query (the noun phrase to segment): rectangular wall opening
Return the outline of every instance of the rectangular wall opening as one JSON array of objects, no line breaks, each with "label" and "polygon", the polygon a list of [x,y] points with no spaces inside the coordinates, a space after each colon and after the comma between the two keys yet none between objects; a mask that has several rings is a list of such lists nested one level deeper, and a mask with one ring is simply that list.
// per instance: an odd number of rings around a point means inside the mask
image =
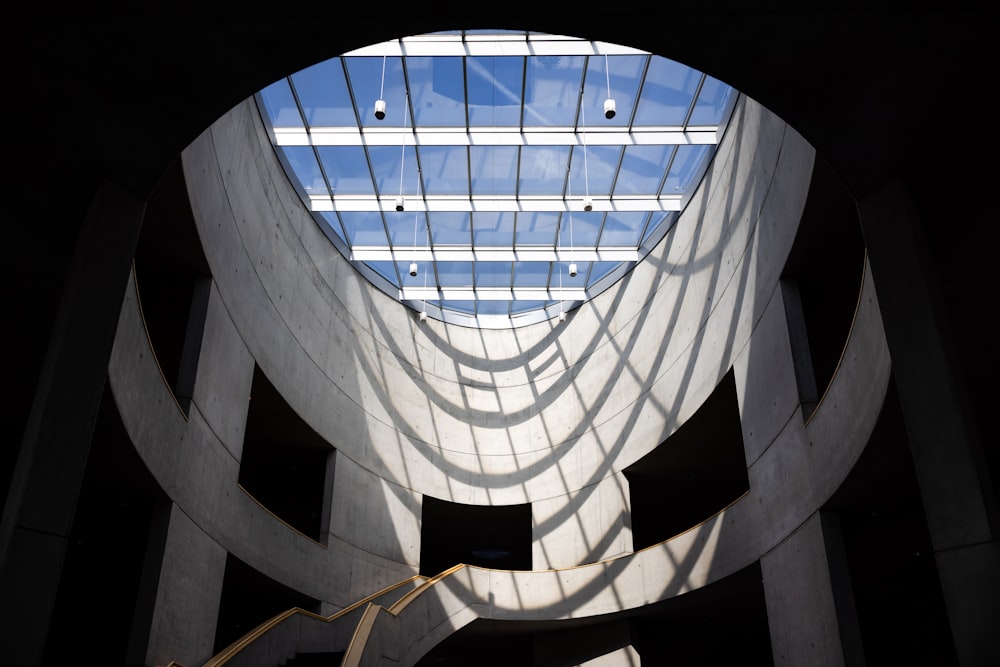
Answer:
[{"label": "rectangular wall opening", "polygon": [[855,202],[829,166],[818,155],[814,167],[809,193],[794,243],[781,276],[781,284],[803,415],[808,419],[834,375],[853,323],[864,272],[865,245]]},{"label": "rectangular wall opening", "polygon": [[648,454],[623,471],[629,483],[633,545],[634,550],[639,550],[670,538],[707,519],[737,499],[749,490],[740,417],[734,374],[731,370],[698,410],[672,435]]},{"label": "rectangular wall opening", "polygon": [[240,466],[239,483],[245,491],[275,515],[295,529],[314,540],[325,544],[328,536],[335,450],[294,411],[260,369],[255,367]]},{"label": "rectangular wall opening", "polygon": [[424,495],[422,506],[421,533],[420,575],[433,576],[460,563],[496,569],[528,570],[532,568],[531,547],[532,533],[530,504],[503,506],[480,506],[456,503]]},{"label": "rectangular wall opening", "polygon": [[227,557],[218,617],[213,654],[218,653],[262,623],[287,610],[296,607],[319,614],[321,610],[319,601],[296,591],[268,577],[229,553]]},{"label": "rectangular wall opening", "polygon": [[165,380],[186,415],[189,409],[211,286],[211,273],[201,245],[188,196],[182,168],[179,159],[171,165],[147,203],[134,260],[137,288],[145,326],[159,366]]}]

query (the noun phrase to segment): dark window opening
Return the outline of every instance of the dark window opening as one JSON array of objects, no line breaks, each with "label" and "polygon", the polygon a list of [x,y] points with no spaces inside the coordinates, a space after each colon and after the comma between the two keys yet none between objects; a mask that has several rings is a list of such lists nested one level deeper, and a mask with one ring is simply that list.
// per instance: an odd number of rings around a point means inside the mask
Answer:
[{"label": "dark window opening", "polygon": [[178,159],[167,171],[147,204],[134,260],[137,288],[143,315],[150,341],[165,381],[174,393],[186,415],[189,407],[207,309],[211,276],[191,210],[181,164]]},{"label": "dark window opening", "polygon": [[634,550],[639,550],[670,538],[709,518],[749,490],[741,425],[734,375],[731,370],[704,403],[677,431],[655,449],[623,471],[629,483],[633,545]]},{"label": "dark window opening", "polygon": [[732,665],[770,667],[774,665],[761,569],[758,562],[707,586],[651,606],[632,622],[632,644],[639,654],[643,665]]},{"label": "dark window opening", "polygon": [[864,268],[865,246],[856,204],[845,187],[826,163],[817,155],[807,199],[795,240],[782,274],[782,287],[804,418],[808,418],[835,373],[852,325],[860,292]]},{"label": "dark window opening", "polygon": [[239,483],[249,494],[266,508],[298,531],[319,542],[326,543],[329,523],[329,510],[335,450],[292,409],[258,367],[254,373],[240,466]]},{"label": "dark window opening", "polygon": [[503,506],[477,506],[450,502],[424,495],[422,506],[420,574],[431,577],[460,563],[496,569],[530,570],[532,566],[531,549],[532,532],[530,504]]},{"label": "dark window opening", "polygon": [[266,576],[229,553],[227,557],[213,653],[218,653],[262,623],[287,610],[296,607],[318,614],[321,610],[319,601],[296,591]]}]

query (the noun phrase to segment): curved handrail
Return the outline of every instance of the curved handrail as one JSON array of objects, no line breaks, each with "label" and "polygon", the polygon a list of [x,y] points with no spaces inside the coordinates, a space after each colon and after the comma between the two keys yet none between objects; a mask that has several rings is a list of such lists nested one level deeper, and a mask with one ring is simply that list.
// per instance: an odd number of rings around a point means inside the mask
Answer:
[{"label": "curved handrail", "polygon": [[[331,622],[353,611],[366,604],[370,605],[372,601],[397,589],[417,581],[426,581],[426,577],[422,575],[415,575],[377,591],[328,616],[324,616],[298,607],[294,607],[280,613],[257,626],[204,663],[203,667],[220,667],[228,662],[249,646],[261,638],[284,621],[296,615],[302,615],[323,622]],[[171,661],[166,667],[184,667],[178,663]]]}]

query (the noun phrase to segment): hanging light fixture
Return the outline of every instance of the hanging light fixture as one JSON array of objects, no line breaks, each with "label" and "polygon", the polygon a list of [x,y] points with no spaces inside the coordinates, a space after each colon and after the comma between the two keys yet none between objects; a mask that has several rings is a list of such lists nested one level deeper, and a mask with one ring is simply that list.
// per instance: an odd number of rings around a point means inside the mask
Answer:
[{"label": "hanging light fixture", "polygon": [[[414,278],[418,272],[418,265],[416,261],[417,255],[417,241],[418,221],[419,215],[415,210],[414,215],[413,249],[413,259],[409,266],[409,275]],[[419,197],[420,173],[418,168],[417,175],[417,193]]]},{"label": "hanging light fixture", "polygon": [[[589,194],[589,173],[587,161],[587,147],[586,132],[585,109],[583,101],[583,95],[581,90],[581,107],[582,133],[584,156],[585,184],[585,197],[583,201],[583,207],[584,211],[592,211],[593,207],[592,201]],[[571,235],[572,233],[572,217],[571,220]]]},{"label": "hanging light fixture", "polygon": [[[573,225],[572,206],[570,206],[568,211],[569,219],[570,242],[569,259],[571,260],[569,264],[568,271],[570,277],[576,277],[577,273],[577,267],[576,263],[572,261],[573,246]],[[571,174],[567,181],[568,195],[572,201],[571,186]]]},{"label": "hanging light fixture", "polygon": [[615,100],[611,97],[610,80],[610,73],[608,63],[608,55],[605,53],[605,59],[607,83],[608,96],[604,103],[604,111],[606,119],[612,119],[616,114],[616,107]]},{"label": "hanging light fixture", "polygon": [[386,62],[386,53],[383,54],[382,72],[380,88],[380,94],[379,99],[376,100],[375,105],[374,114],[377,120],[384,120],[386,113],[386,103],[383,98],[384,90],[384,82]]},{"label": "hanging light fixture", "polygon": [[405,136],[408,123],[408,91],[406,91],[404,100],[404,108],[403,112],[404,118],[404,130],[401,136],[401,156],[400,179],[399,194],[395,200],[395,210],[401,213],[404,209],[403,184],[403,177],[405,157]]}]

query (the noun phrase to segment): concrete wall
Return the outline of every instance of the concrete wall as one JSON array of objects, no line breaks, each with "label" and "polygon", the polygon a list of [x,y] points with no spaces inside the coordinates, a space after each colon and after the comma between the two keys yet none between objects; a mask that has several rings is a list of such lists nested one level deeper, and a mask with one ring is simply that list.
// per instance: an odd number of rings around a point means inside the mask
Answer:
[{"label": "concrete wall", "polygon": [[[110,369],[111,384],[129,433],[152,471],[174,502],[212,539],[259,571],[336,609],[416,572],[418,566],[420,501],[423,494],[469,504],[533,503],[533,568],[543,570],[606,561],[622,569],[611,578],[583,569],[569,580],[533,578],[527,588],[488,604],[499,617],[531,604],[538,617],[577,617],[640,605],[696,588],[755,562],[805,522],[843,479],[868,437],[888,381],[889,363],[875,299],[868,282],[843,367],[808,425],[802,422],[778,277],[793,240],[808,188],[814,151],[791,128],[750,100],[742,101],[703,185],[671,233],[626,279],[572,313],[564,325],[546,322],[512,330],[478,330],[426,321],[368,284],[329,244],[285,179],[251,101],[239,105],[200,136],[183,155],[192,206],[214,281],[191,413],[186,420],[159,379],[132,290],[126,298]],[[632,559],[625,468],[657,446],[692,415],[730,369],[735,370],[750,482],[750,493],[712,520]],[[296,412],[337,451],[329,544],[325,547],[299,534],[260,508],[236,486],[246,403],[256,363]]]}]

